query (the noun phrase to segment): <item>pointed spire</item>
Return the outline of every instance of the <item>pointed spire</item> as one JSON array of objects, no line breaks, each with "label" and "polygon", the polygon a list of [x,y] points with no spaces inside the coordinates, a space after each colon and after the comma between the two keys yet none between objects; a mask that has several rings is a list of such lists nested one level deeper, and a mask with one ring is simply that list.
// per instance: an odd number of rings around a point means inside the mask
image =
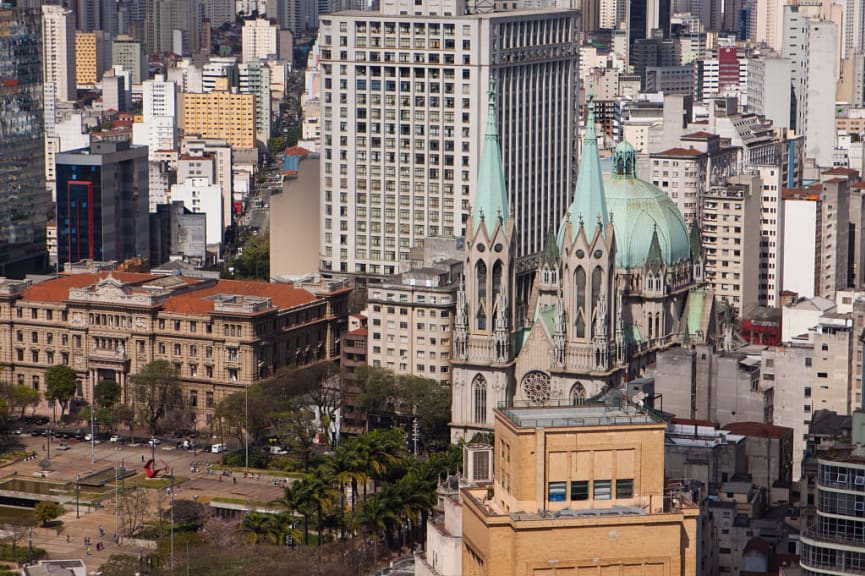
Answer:
[{"label": "pointed spire", "polygon": [[[604,231],[609,222],[602,176],[595,126],[595,107],[593,98],[590,94],[586,124],[581,152],[578,177],[573,199],[567,213],[576,221],[578,217],[597,218]],[[572,232],[572,241],[576,238],[578,227],[573,227]],[[559,235],[559,242],[563,242],[563,228]]]},{"label": "pointed spire", "polygon": [[658,236],[657,225],[654,225],[652,238],[645,263],[646,267],[656,271],[661,269],[664,264],[663,254],[660,245]]},{"label": "pointed spire", "polygon": [[692,223],[689,236],[691,260],[695,260],[703,256],[702,238],[700,227],[695,224],[697,223]]},{"label": "pointed spire", "polygon": [[[505,223],[510,216],[509,204],[501,161],[501,155],[496,124],[496,100],[495,81],[491,77],[489,92],[489,108],[477,183],[472,206],[472,214],[475,232],[484,224],[488,235],[492,235],[497,222]],[[488,219],[482,218],[483,214],[496,216]]]},{"label": "pointed spire", "polygon": [[559,260],[560,254],[555,233],[551,227],[542,253],[541,260],[542,263],[547,263],[554,266]]}]

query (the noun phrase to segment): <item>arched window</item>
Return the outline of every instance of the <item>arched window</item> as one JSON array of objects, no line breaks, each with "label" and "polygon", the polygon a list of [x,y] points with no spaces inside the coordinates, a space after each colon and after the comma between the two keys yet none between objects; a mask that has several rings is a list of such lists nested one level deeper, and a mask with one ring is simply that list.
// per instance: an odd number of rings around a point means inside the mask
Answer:
[{"label": "arched window", "polygon": [[656,314],[655,319],[655,337],[658,338],[662,337],[660,323],[660,314]]},{"label": "arched window", "polygon": [[493,297],[492,301],[495,302],[502,288],[502,277],[503,267],[502,262],[497,260],[493,266],[492,283],[492,291]]},{"label": "arched window", "polygon": [[595,324],[597,316],[597,304],[600,298],[602,287],[602,280],[603,272],[600,266],[596,266],[592,273],[591,316],[592,323],[590,335],[594,335],[595,331]]},{"label": "arched window", "polygon": [[576,335],[580,338],[585,337],[585,321],[583,312],[585,307],[586,277],[585,271],[582,267],[578,267],[575,273],[576,297],[575,301],[576,317]]},{"label": "arched window", "polygon": [[478,330],[486,330],[486,311],[487,307],[485,303],[487,294],[487,269],[486,264],[482,261],[478,261],[475,266],[476,284],[476,290],[478,301],[477,306],[478,310],[476,318]]},{"label": "arched window", "polygon": [[652,314],[648,312],[647,317],[647,336],[650,341],[653,337],[653,333],[652,331],[653,325]]},{"label": "arched window", "polygon": [[569,394],[570,400],[571,405],[575,406],[584,404],[586,399],[586,392],[585,388],[582,383],[576,382],[572,387]]},{"label": "arched window", "polygon": [[473,380],[472,386],[474,403],[474,422],[476,423],[485,424],[487,417],[487,388],[486,381],[483,375],[477,374]]}]

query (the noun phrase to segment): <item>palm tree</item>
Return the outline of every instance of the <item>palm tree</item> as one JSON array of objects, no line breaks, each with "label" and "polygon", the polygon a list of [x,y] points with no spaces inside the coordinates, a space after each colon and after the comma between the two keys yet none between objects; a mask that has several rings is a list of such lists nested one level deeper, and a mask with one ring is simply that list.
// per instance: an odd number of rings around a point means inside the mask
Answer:
[{"label": "palm tree", "polygon": [[244,535],[244,539],[247,544],[254,545],[260,543],[263,538],[267,538],[270,534],[273,522],[272,516],[254,511],[246,515],[243,519],[240,528]]},{"label": "palm tree", "polygon": [[364,464],[361,451],[359,450],[356,442],[345,442],[337,447],[329,463],[330,473],[340,485],[340,510],[344,510],[344,503],[345,485],[350,482],[352,489],[351,504],[351,512],[355,512],[355,505],[357,498],[358,481],[365,481]]},{"label": "palm tree", "polygon": [[302,516],[303,520],[303,540],[305,545],[309,545],[309,516],[311,512],[310,505],[311,497],[310,490],[310,486],[305,477],[296,480],[285,487],[283,498],[270,502],[272,504],[284,507],[289,512],[296,512]]},{"label": "palm tree", "polygon": [[373,544],[374,567],[377,563],[377,549],[379,541],[387,532],[397,519],[393,509],[388,501],[381,494],[375,493],[365,499],[362,507],[354,517],[355,527],[361,530],[364,535],[361,541],[366,541],[370,535],[374,535]]}]

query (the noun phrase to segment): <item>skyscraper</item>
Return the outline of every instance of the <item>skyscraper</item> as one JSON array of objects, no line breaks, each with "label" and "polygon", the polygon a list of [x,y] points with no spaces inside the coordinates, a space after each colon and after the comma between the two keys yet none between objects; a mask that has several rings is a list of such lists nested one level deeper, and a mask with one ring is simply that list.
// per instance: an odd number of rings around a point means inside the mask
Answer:
[{"label": "skyscraper", "polygon": [[[518,230],[516,242],[517,269],[534,269],[533,263],[524,265],[520,259],[541,251],[547,232],[558,227],[572,192],[577,152],[576,121],[579,14],[567,9],[528,10],[464,16],[448,2],[426,7],[439,15],[406,16],[419,8],[400,1],[379,12],[344,12],[321,18],[320,34],[323,76],[323,137],[321,269],[348,273],[393,275],[408,258],[409,249],[427,236],[463,236],[471,199],[469,188],[476,181],[487,108],[486,90],[492,78],[497,84],[500,103],[495,121],[501,137],[501,159]],[[491,219],[508,215],[486,214]]]},{"label": "skyscraper", "polygon": [[45,84],[54,84],[54,96],[59,100],[68,101],[74,101],[77,95],[76,84],[75,35],[74,15],[72,11],[56,5],[46,5],[42,7],[43,23],[43,58],[44,80]]},{"label": "skyscraper", "polygon": [[15,276],[42,270],[47,264],[45,233],[51,195],[45,188],[44,154],[41,11],[37,10],[0,8],[0,86],[0,275]]},{"label": "skyscraper", "polygon": [[245,21],[242,30],[242,62],[247,63],[254,59],[265,59],[278,54],[278,27],[265,18],[258,18],[257,19]]},{"label": "skyscraper", "polygon": [[151,0],[146,3],[145,24],[145,38],[146,50],[148,54],[160,54],[170,52],[174,49],[173,38],[173,32],[177,30],[182,32],[183,46],[184,52],[197,52],[200,47],[200,16],[197,3],[192,0]]}]

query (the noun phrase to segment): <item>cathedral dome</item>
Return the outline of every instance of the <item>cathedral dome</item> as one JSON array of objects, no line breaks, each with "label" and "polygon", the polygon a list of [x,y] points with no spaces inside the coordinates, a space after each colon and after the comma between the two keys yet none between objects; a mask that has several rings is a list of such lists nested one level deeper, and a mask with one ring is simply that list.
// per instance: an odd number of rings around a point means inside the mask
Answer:
[{"label": "cathedral dome", "polygon": [[603,184],[607,207],[612,215],[616,239],[616,268],[642,267],[645,263],[651,247],[653,235],[656,231],[664,264],[670,265],[678,261],[690,259],[690,243],[687,227],[679,209],[666,193],[650,183],[636,178],[636,155],[632,146],[624,141],[615,148],[612,174],[605,175]]}]

